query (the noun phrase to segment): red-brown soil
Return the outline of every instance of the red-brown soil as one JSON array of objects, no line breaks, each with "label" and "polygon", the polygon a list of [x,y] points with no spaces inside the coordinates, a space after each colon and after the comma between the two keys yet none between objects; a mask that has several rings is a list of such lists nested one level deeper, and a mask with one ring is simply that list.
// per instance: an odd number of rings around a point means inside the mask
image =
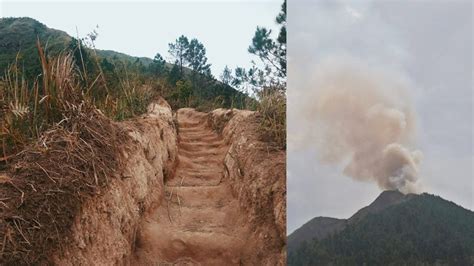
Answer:
[{"label": "red-brown soil", "polygon": [[241,265],[242,249],[248,234],[245,221],[241,221],[244,216],[240,212],[239,204],[233,194],[228,182],[224,177],[224,158],[229,147],[220,136],[205,124],[206,114],[197,112],[191,109],[182,109],[177,112],[179,138],[178,151],[178,163],[174,176],[165,181],[165,196],[160,206],[150,212],[143,223],[138,236],[134,264],[145,265],[167,263],[182,265]]}]

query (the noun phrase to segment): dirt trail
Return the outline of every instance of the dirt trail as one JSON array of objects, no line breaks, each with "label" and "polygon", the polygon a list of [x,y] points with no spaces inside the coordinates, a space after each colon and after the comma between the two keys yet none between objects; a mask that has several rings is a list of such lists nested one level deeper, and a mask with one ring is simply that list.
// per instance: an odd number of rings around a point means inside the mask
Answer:
[{"label": "dirt trail", "polygon": [[228,183],[223,177],[225,169],[224,164],[224,158],[228,148],[221,137],[207,127],[206,114],[189,109],[180,109],[177,114],[179,130],[178,163],[174,176],[165,181],[165,198],[158,208],[152,211],[143,222],[139,232],[133,265],[156,265],[169,263],[173,265],[240,265],[242,256],[241,251],[247,234],[242,220],[244,215],[240,213],[239,203],[232,193]]}]

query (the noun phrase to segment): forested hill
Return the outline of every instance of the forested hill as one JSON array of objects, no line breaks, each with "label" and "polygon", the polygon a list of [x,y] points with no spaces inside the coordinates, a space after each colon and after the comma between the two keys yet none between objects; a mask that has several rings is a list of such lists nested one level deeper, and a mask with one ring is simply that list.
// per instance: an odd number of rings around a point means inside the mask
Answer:
[{"label": "forested hill", "polygon": [[[345,220],[314,219],[293,233],[289,237],[289,265],[441,265],[474,265],[474,213],[440,197],[424,193],[420,195],[403,195],[397,191],[385,191],[372,204],[362,209],[350,218]],[[304,234],[306,239],[301,239]]]},{"label": "forested hill", "polygon": [[21,65],[29,76],[36,72],[37,74],[40,66],[39,61],[38,51],[36,47],[36,42],[37,38],[43,43],[48,45],[49,49],[52,51],[56,51],[63,50],[73,39],[65,32],[58,30],[50,29],[43,24],[31,18],[24,17],[22,18],[0,18],[0,70],[2,74],[6,71],[9,65],[14,62],[17,55],[22,63]]},{"label": "forested hill", "polygon": [[204,47],[195,38],[188,42],[187,38],[183,36],[188,44],[194,44],[193,48],[199,52],[199,57],[189,58],[189,65],[177,65],[173,62],[166,62],[159,53],[154,59],[143,57],[134,57],[116,51],[94,49],[94,41],[97,36],[96,31],[79,40],[60,30],[52,29],[32,18],[24,17],[20,18],[0,18],[0,72],[3,76],[11,64],[18,60],[18,65],[26,79],[31,82],[41,73],[41,67],[37,45],[37,38],[50,57],[66,51],[73,52],[78,71],[86,71],[86,76],[95,79],[101,71],[105,78],[101,80],[112,89],[120,89],[122,82],[132,82],[138,86],[146,84],[152,87],[168,100],[174,108],[189,106],[208,110],[219,107],[251,108],[253,100],[229,85],[218,81],[210,73]]}]

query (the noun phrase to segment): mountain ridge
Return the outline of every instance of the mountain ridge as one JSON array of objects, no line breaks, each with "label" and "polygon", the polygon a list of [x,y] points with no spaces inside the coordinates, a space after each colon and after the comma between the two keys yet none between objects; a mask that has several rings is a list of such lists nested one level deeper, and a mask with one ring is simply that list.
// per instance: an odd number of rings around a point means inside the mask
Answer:
[{"label": "mountain ridge", "polygon": [[[411,194],[404,195],[398,191],[384,191],[369,205],[362,208],[348,219],[339,219],[339,228],[322,228],[320,223],[314,218],[288,236],[289,265],[310,265],[314,263],[324,265],[334,263],[338,265],[357,264],[380,265],[389,264],[394,262],[411,264],[415,263],[469,265],[474,262],[474,213],[452,202],[435,195],[424,193],[419,195]],[[326,229],[325,233],[317,235],[313,232]]]},{"label": "mountain ridge", "polygon": [[[14,40],[18,39],[17,33],[19,27],[22,29],[24,35],[31,35],[31,30],[39,35],[39,38],[42,44],[48,44],[51,39],[55,39],[62,36],[63,42],[58,41],[56,44],[63,44],[63,48],[71,41],[75,38],[70,35],[66,32],[59,29],[49,27],[45,24],[31,17],[0,17],[0,49],[5,48],[13,49],[13,51],[2,51],[6,54],[13,52],[16,56],[16,53],[21,52],[23,48],[29,49],[34,48],[36,53],[36,36],[30,37],[31,38],[27,43],[22,42],[15,44]],[[149,66],[153,61],[152,57],[130,55],[126,53],[110,49],[102,49],[96,48],[95,50],[99,56],[110,60],[115,57],[122,61],[133,62],[137,60],[145,66]],[[0,73],[3,73],[8,64],[15,60],[15,56],[10,56],[5,60],[0,60]],[[175,65],[166,61],[166,66],[170,69]],[[192,70],[183,65],[184,71],[190,73]],[[12,24],[8,24],[11,20]]]},{"label": "mountain ridge", "polygon": [[[98,83],[105,84],[113,90],[119,90],[131,80],[135,87],[150,87],[168,101],[174,110],[184,107],[193,107],[205,112],[218,108],[256,109],[256,100],[248,95],[236,89],[229,84],[219,81],[210,73],[203,73],[194,71],[184,65],[181,72],[177,65],[164,61],[151,59],[147,57],[137,57],[111,50],[89,47],[63,31],[52,28],[33,18],[27,17],[9,17],[0,19],[0,75],[4,76],[11,67],[20,72],[20,76],[24,76],[28,84],[32,84],[38,78],[42,71],[37,44],[38,40],[45,50],[47,57],[56,57],[61,53],[67,52],[72,54],[80,76],[89,77],[90,81],[83,81],[92,85],[95,78],[102,74],[104,78]],[[87,75],[82,74],[85,70]]]},{"label": "mountain ridge", "polygon": [[288,236],[288,245],[289,251],[293,251],[298,245],[304,241],[310,241],[314,238],[321,240],[333,234],[341,231],[349,224],[355,223],[367,215],[371,213],[377,212],[391,205],[399,203],[405,199],[406,195],[405,195],[397,190],[385,190],[375,200],[368,205],[360,209],[350,217],[345,219],[320,216],[315,217],[297,229]]},{"label": "mountain ridge", "polygon": [[[15,55],[25,49],[28,50],[32,48],[36,51],[36,35],[45,46],[52,39],[62,38],[62,42],[59,40],[53,44],[62,44],[61,48],[65,48],[68,42],[72,41],[73,37],[66,32],[59,29],[49,27],[45,24],[31,17],[5,17],[0,19],[0,49],[8,49],[1,52],[4,56],[8,56],[4,59],[0,57],[0,70],[2,74],[8,65],[15,60],[15,56],[12,56],[12,52]],[[153,59],[148,57],[134,56],[121,52],[110,49],[95,49],[99,56],[108,59],[112,58],[115,56],[122,60],[124,60],[132,62],[136,60],[147,66],[153,62]],[[25,38],[19,38],[19,32],[21,29],[22,33],[22,37],[27,37],[25,42]],[[171,68],[173,64],[167,63],[167,66]],[[20,39],[20,43],[15,41]]]}]

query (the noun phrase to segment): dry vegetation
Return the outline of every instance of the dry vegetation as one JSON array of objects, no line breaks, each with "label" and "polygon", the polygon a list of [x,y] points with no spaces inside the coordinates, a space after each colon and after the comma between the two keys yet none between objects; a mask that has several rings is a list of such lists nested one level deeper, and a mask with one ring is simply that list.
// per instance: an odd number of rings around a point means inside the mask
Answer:
[{"label": "dry vegetation", "polygon": [[76,66],[71,53],[62,53],[53,58],[48,58],[38,41],[38,48],[43,73],[30,85],[22,75],[20,67],[17,63],[11,65],[0,84],[0,134],[2,145],[0,162],[8,162],[9,157],[22,150],[31,140],[38,139],[44,131],[56,124],[67,120],[65,114],[74,104],[95,106],[111,119],[120,120],[140,114],[145,112],[147,106],[153,98],[154,94],[150,87],[145,86],[126,76],[120,80],[120,85],[117,90],[109,91],[101,73],[96,77],[87,77],[87,70],[81,72]]},{"label": "dry vegetation", "polygon": [[120,168],[118,156],[120,143],[124,141],[125,137],[110,120],[106,118],[95,109],[85,105],[75,105],[71,104],[70,109],[64,112],[65,118],[64,122],[49,129],[33,144],[29,145],[18,154],[10,158],[10,162],[5,175],[1,176],[0,197],[1,208],[0,215],[0,239],[2,239],[0,259],[13,264],[33,264],[46,260],[50,251],[60,249],[61,243],[67,237],[75,215],[86,198],[100,191],[100,188],[105,186],[116,170]]},{"label": "dry vegetation", "polygon": [[267,141],[269,140],[275,143],[279,148],[285,149],[286,145],[286,93],[282,90],[272,88],[263,89],[260,93],[260,101],[257,107],[257,109],[261,115],[260,129],[262,130],[263,136]]},{"label": "dry vegetation", "polygon": [[[2,147],[0,161],[0,262],[8,264],[38,264],[46,261],[51,251],[61,249],[61,242],[68,237],[74,216],[86,198],[99,192],[120,167],[120,145],[126,143],[127,137],[105,113],[115,118],[138,114],[152,97],[148,90],[139,89],[129,81],[114,95],[101,92],[102,87],[96,82],[85,88],[80,81],[80,72],[76,69],[71,54],[64,53],[54,58],[48,58],[38,42],[38,48],[43,72],[30,87],[28,83],[21,75],[21,71],[16,64],[12,65],[0,85],[0,139]],[[103,111],[98,110],[96,106],[101,106]]]}]

